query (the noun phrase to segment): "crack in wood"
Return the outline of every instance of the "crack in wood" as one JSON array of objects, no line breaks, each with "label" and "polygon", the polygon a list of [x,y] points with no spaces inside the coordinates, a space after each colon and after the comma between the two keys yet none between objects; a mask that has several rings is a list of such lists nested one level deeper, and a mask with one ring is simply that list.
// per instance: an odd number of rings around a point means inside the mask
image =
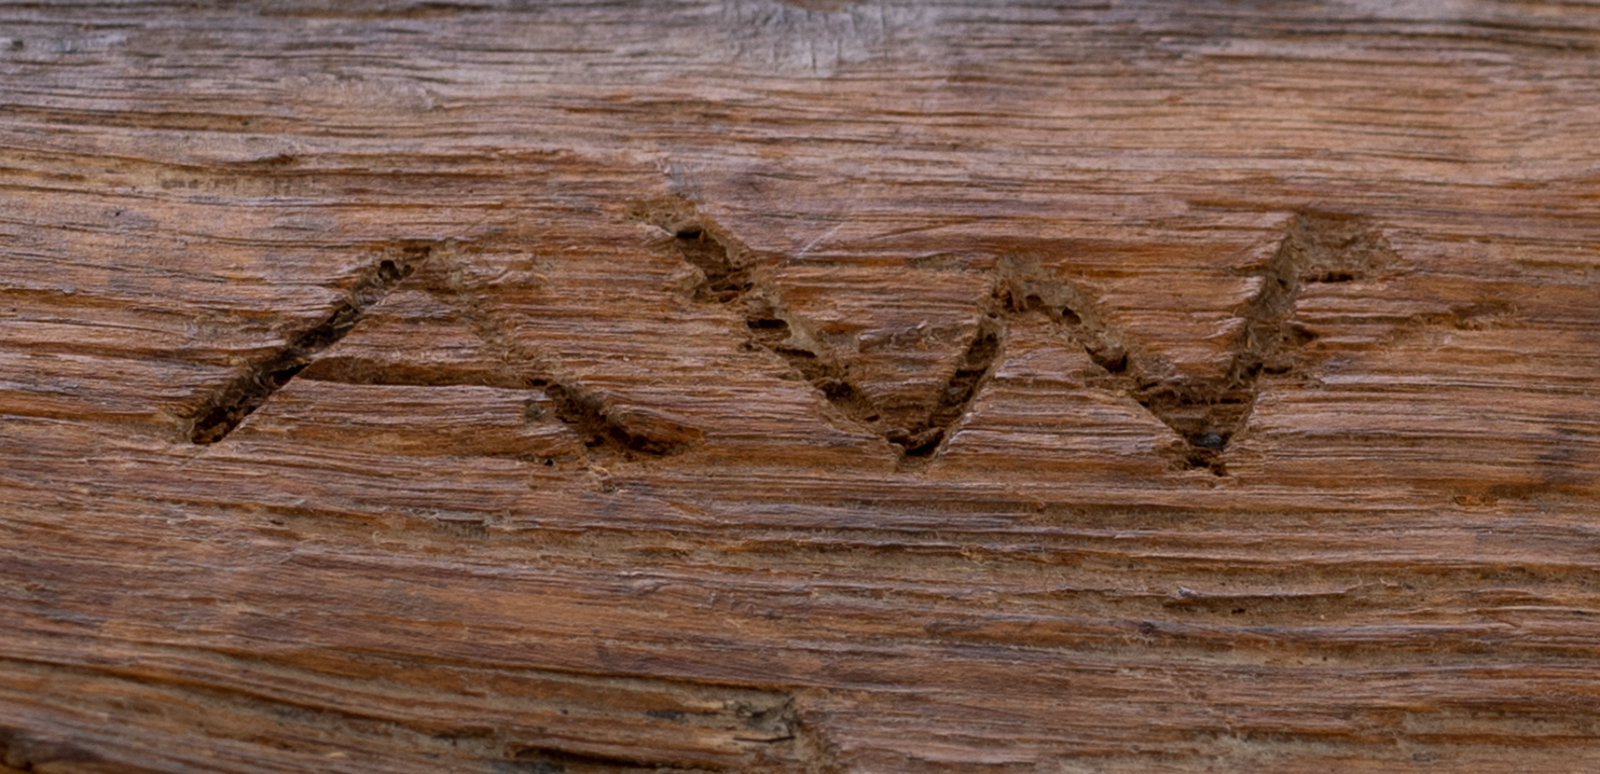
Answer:
[{"label": "crack in wood", "polygon": [[31,734],[23,729],[0,726],[0,769],[20,772],[70,770],[83,767],[95,767],[109,762],[95,752],[66,741],[51,740]]},{"label": "crack in wood", "polygon": [[[275,750],[313,754],[320,750],[371,751],[400,741],[417,756],[438,761],[441,769],[570,772],[628,770],[814,772],[829,759],[816,729],[803,722],[796,691],[621,674],[595,674],[440,662],[399,656],[376,661],[340,654],[321,655],[310,664],[200,652],[186,652],[186,660],[151,659],[151,664],[135,667],[0,660],[0,668],[55,682],[83,699],[74,708],[31,717],[32,724],[50,729],[48,736],[13,718],[0,727],[0,771],[146,770],[129,752],[140,752],[137,739],[97,739],[94,746],[80,746],[81,731],[127,700],[167,707],[174,723],[214,738],[264,744]],[[436,687],[418,675],[464,680],[483,689],[437,701],[415,701]],[[141,762],[168,770],[198,763],[193,749],[166,750]],[[0,688],[0,701],[28,703],[14,689]],[[236,680],[195,679],[219,674],[235,674]],[[310,695],[333,698],[309,703]],[[224,664],[236,671],[215,671]]]}]

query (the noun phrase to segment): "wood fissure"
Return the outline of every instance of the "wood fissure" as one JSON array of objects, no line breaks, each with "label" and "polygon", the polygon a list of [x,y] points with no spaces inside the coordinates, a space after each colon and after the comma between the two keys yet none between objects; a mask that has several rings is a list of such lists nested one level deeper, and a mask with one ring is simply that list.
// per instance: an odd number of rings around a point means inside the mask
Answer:
[{"label": "wood fissure", "polygon": [[[343,673],[300,672],[301,680],[276,692],[261,687],[285,669],[272,663],[213,656],[184,659],[176,669],[163,657],[143,666],[77,666],[59,663],[0,660],[9,674],[52,674],[81,692],[102,694],[128,704],[171,701],[173,719],[195,734],[212,734],[237,742],[264,741],[286,751],[366,751],[400,738],[437,760],[467,764],[484,761],[568,768],[572,770],[761,771],[773,774],[804,771],[812,746],[789,692],[699,684],[678,681],[541,672],[435,668],[436,674],[456,674],[495,686],[496,712],[479,722],[457,723],[446,714],[449,705],[470,701],[463,695],[443,705],[419,706],[409,700],[428,687],[408,683],[428,673],[427,664],[333,660],[325,666],[368,674],[366,681]],[[19,729],[0,726],[0,764],[27,771],[91,764],[115,765],[144,772],[156,761],[196,764],[196,750],[138,751],[138,739],[119,737],[123,752],[147,752],[145,766],[102,754],[64,739],[41,739]],[[604,740],[582,740],[572,733],[590,718],[611,712],[617,729]],[[243,669],[238,685],[217,684],[208,679],[215,667],[230,662]],[[345,696],[325,704],[307,699],[317,691],[345,690]],[[74,724],[91,725],[93,716],[68,709],[59,713]],[[15,699],[16,688],[0,678],[0,702]]]}]

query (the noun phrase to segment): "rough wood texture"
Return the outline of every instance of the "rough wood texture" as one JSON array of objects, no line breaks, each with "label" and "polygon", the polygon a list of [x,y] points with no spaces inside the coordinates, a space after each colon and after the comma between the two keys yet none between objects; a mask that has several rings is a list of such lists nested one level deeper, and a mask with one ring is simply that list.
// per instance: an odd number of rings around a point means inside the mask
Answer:
[{"label": "rough wood texture", "polygon": [[9,770],[111,772],[1090,771],[1596,771],[1600,760],[1600,8],[1588,3],[1393,2],[836,3],[306,3],[0,6],[0,754]]}]

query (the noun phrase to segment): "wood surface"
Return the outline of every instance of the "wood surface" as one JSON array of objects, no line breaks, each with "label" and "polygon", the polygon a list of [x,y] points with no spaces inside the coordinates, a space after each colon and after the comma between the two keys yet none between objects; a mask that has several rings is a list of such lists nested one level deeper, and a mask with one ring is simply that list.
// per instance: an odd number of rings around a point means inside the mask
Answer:
[{"label": "wood surface", "polygon": [[0,769],[10,772],[1575,772],[1600,769],[1600,6],[1587,2],[769,2],[251,2],[215,4],[0,3]]}]

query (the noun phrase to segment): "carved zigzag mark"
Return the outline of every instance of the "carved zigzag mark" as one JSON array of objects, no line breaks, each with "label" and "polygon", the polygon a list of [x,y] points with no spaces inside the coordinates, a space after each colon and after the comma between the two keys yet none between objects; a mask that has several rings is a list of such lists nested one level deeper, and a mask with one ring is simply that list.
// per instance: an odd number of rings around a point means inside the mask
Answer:
[{"label": "carved zigzag mark", "polygon": [[1357,281],[1395,262],[1398,258],[1378,229],[1363,219],[1350,215],[1326,213],[1298,213],[1292,218],[1274,255],[1254,272],[1261,284],[1257,292],[1234,313],[1244,321],[1232,345],[1234,354],[1224,375],[1179,385],[1142,385],[1132,394],[1155,415],[1175,430],[1188,444],[1180,464],[1188,468],[1205,467],[1220,475],[1225,473],[1219,455],[1245,426],[1259,396],[1262,375],[1283,375],[1310,366],[1317,353],[1308,347],[1317,336],[1295,320],[1296,305],[1302,289],[1312,283]]},{"label": "carved zigzag mark", "polygon": [[313,361],[316,355],[340,341],[357,325],[369,310],[380,302],[429,258],[433,250],[431,245],[407,242],[362,272],[321,323],[289,337],[287,344],[248,364],[242,372],[205,399],[184,420],[187,438],[195,444],[213,444],[227,436],[249,415],[265,403]]},{"label": "carved zigzag mark", "polygon": [[[981,301],[972,337],[921,419],[890,423],[874,399],[850,380],[850,367],[772,290],[768,268],[753,260],[751,251],[679,198],[637,204],[631,216],[666,230],[679,257],[703,275],[691,294],[697,302],[730,307],[742,315],[749,343],[781,357],[851,422],[883,437],[898,448],[903,465],[914,467],[937,455],[1002,357],[1009,319],[1036,312],[1047,315],[1103,371],[1100,385],[1127,394],[1182,439],[1170,452],[1178,469],[1204,468],[1223,476],[1222,453],[1245,425],[1256,403],[1262,375],[1281,375],[1310,364],[1317,354],[1306,347],[1316,336],[1294,320],[1296,300],[1306,284],[1360,280],[1397,259],[1380,234],[1359,217],[1306,212],[1294,216],[1272,257],[1251,271],[1258,290],[1234,312],[1240,322],[1227,369],[1211,377],[1169,377],[1176,370],[1157,354],[1140,351],[1125,333],[1108,324],[1087,289],[1022,257],[1008,256],[997,262],[990,293]],[[542,390],[552,401],[555,417],[576,432],[591,452],[625,457],[674,454],[699,441],[702,431],[669,417],[621,405],[562,376],[507,332],[515,326],[466,287],[450,253],[429,244],[404,242],[362,273],[320,324],[288,337],[287,344],[259,359],[200,403],[186,420],[187,437],[196,444],[216,443],[347,334],[375,306],[433,256],[447,280],[422,288],[459,311],[474,335],[487,344],[500,367],[491,385]],[[330,369],[318,378],[359,383],[438,385],[438,380]]]},{"label": "carved zigzag mark", "polygon": [[591,453],[630,457],[636,454],[659,456],[679,451],[701,438],[701,431],[647,411],[622,406],[568,378],[560,377],[537,356],[506,333],[510,325],[465,287],[451,250],[435,244],[407,243],[392,250],[361,273],[320,324],[287,337],[288,343],[249,364],[240,374],[204,399],[185,419],[186,437],[195,444],[213,444],[223,439],[294,378],[361,384],[440,386],[463,382],[423,369],[391,369],[358,365],[322,356],[345,337],[379,304],[427,263],[441,265],[445,271],[425,272],[418,288],[458,311],[474,335],[483,341],[495,359],[495,368],[472,377],[470,384],[503,388],[540,390],[550,399],[553,417],[573,430]]},{"label": "carved zigzag mark", "polygon": [[1297,298],[1306,284],[1360,280],[1394,262],[1397,256],[1377,230],[1361,218],[1342,214],[1298,213],[1291,220],[1273,256],[1251,272],[1259,286],[1254,295],[1233,311],[1241,323],[1230,347],[1233,354],[1225,371],[1212,377],[1166,378],[1174,369],[1159,356],[1135,348],[1124,333],[1106,325],[1084,288],[1057,278],[1044,276],[1035,265],[1012,259],[1001,261],[1008,305],[1014,311],[1041,311],[1060,325],[1108,377],[1109,385],[1134,399],[1182,438],[1180,446],[1168,450],[1177,469],[1208,469],[1219,476],[1227,473],[1220,455],[1245,426],[1260,392],[1259,381],[1263,375],[1284,375],[1310,365],[1316,354],[1307,347],[1317,336],[1294,320]]},{"label": "carved zigzag mark", "polygon": [[638,455],[663,456],[680,452],[699,441],[704,434],[699,429],[651,411],[619,404],[604,395],[583,386],[575,379],[560,376],[540,356],[507,333],[515,327],[499,313],[470,290],[460,278],[466,274],[453,264],[454,256],[446,255],[443,259],[448,288],[428,287],[429,292],[460,311],[472,332],[490,348],[494,356],[516,375],[516,386],[541,390],[552,400],[554,417],[577,433],[591,453],[628,458]]},{"label": "carved zigzag mark", "polygon": [[742,315],[750,344],[776,354],[820,392],[841,413],[856,425],[882,436],[898,448],[903,464],[914,466],[936,455],[950,427],[962,417],[996,362],[1003,344],[1004,326],[995,294],[980,312],[973,336],[954,370],[932,402],[923,418],[914,421],[890,423],[876,401],[852,381],[850,368],[805,321],[789,310],[771,284],[768,268],[753,261],[748,247],[699,214],[691,202],[678,198],[666,198],[636,204],[629,213],[632,218],[658,227],[672,235],[672,248],[684,262],[699,269],[703,277],[690,293],[697,303],[726,305]]},{"label": "carved zigzag mark", "polygon": [[925,419],[911,426],[888,426],[874,400],[850,381],[850,369],[803,321],[787,309],[771,286],[767,268],[753,260],[750,249],[698,213],[691,202],[673,197],[635,204],[629,216],[667,231],[678,256],[704,275],[691,294],[697,302],[727,306],[743,316],[751,343],[780,356],[856,425],[881,435],[899,448],[903,463],[914,465],[936,455],[1001,358],[1009,319],[1035,312],[1047,315],[1102,371],[1101,385],[1130,396],[1180,437],[1177,447],[1167,450],[1177,469],[1203,468],[1224,476],[1221,454],[1246,423],[1259,393],[1258,381],[1263,374],[1280,375],[1308,364],[1314,355],[1306,347],[1316,336],[1294,320],[1295,302],[1305,284],[1359,280],[1394,261],[1395,255],[1378,231],[1359,218],[1343,214],[1299,213],[1291,219],[1274,255],[1251,272],[1260,288],[1234,312],[1240,321],[1227,370],[1213,377],[1171,378],[1174,368],[1157,354],[1140,351],[1124,332],[1107,323],[1087,288],[1043,271],[1035,261],[1009,255],[998,262],[990,295],[982,301],[973,336],[951,376],[933,398]]}]

